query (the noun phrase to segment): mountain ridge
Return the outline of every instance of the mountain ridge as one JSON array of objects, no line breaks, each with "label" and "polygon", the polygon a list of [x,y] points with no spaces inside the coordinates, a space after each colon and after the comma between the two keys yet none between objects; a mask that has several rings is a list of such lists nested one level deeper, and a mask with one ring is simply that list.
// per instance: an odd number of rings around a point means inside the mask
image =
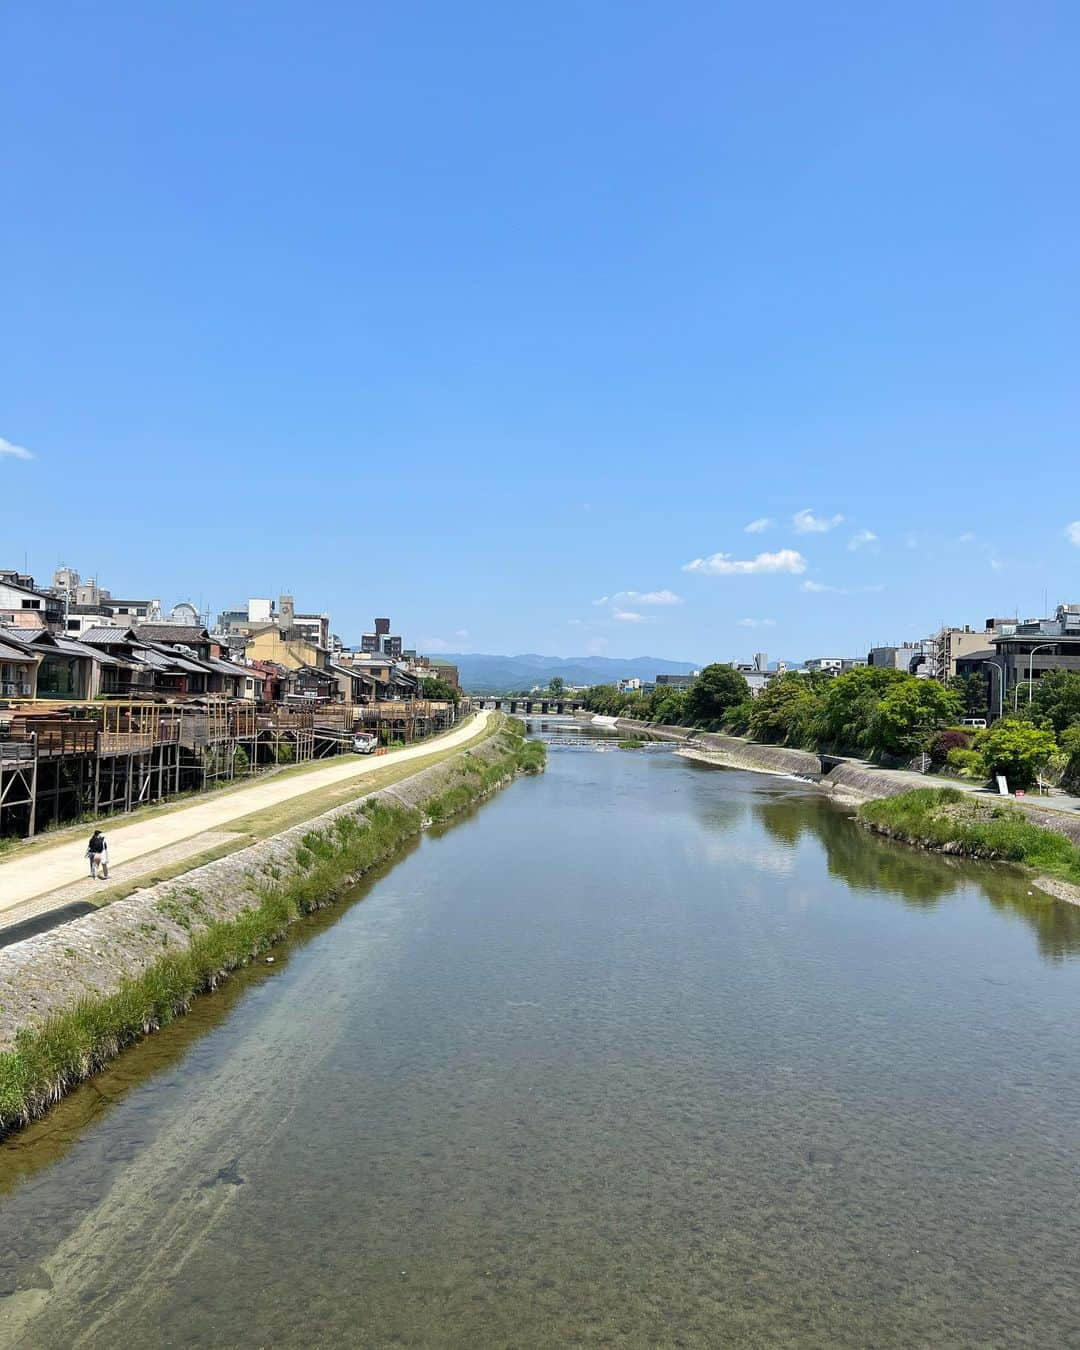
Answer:
[{"label": "mountain ridge", "polygon": [[646,656],[623,658],[592,656],[555,657],[534,653],[524,653],[510,656],[478,653],[442,653],[431,657],[457,665],[462,688],[467,692],[498,692],[517,689],[528,689],[537,684],[547,684],[551,678],[560,677],[568,684],[583,685],[613,682],[617,680],[637,678],[651,683],[658,674],[686,674],[701,667],[696,663]]}]

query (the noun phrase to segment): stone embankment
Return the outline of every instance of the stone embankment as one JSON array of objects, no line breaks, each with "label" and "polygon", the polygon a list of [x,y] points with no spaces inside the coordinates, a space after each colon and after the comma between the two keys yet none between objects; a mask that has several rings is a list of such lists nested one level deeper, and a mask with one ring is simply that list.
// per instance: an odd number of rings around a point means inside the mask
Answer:
[{"label": "stone embankment", "polygon": [[[521,734],[504,725],[483,742],[390,787],[360,797],[267,840],[117,901],[98,911],[0,951],[0,1130],[38,1113],[81,1078],[87,1077],[126,1043],[187,1007],[198,987],[212,987],[232,968],[244,964],[282,935],[290,922],[327,903],[409,836],[491,794],[521,771],[537,771],[543,759],[524,752]],[[78,1042],[44,1083],[42,1042]],[[134,1021],[122,1006],[140,998],[156,1011]]]},{"label": "stone embankment", "polygon": [[[628,719],[618,719],[613,723],[617,729],[680,743],[686,756],[706,762],[758,772],[792,775],[811,779],[839,802],[855,805],[896,796],[921,787],[962,786],[953,781],[901,769],[892,769],[827,754],[755,743],[740,738],[683,727],[659,727]],[[1063,835],[1080,847],[1080,814],[1042,807],[1034,800],[1009,798],[1010,803],[1024,812],[1034,824]]]},{"label": "stone embankment", "polygon": [[688,757],[699,758],[703,761],[760,772],[789,775],[822,777],[821,758],[815,753],[784,747],[758,744],[735,737],[683,727],[659,727],[630,719],[617,719],[615,725],[618,730],[676,742],[683,746]]}]

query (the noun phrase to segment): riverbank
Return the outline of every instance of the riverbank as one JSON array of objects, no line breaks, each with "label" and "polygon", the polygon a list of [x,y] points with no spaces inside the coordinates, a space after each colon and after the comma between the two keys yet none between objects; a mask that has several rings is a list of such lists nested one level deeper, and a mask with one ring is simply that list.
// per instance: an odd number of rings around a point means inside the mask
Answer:
[{"label": "riverbank", "polygon": [[731,736],[679,727],[657,727],[627,719],[614,719],[615,730],[677,742],[682,756],[704,763],[761,773],[794,776],[812,780],[837,803],[857,808],[856,819],[875,832],[920,848],[987,861],[1005,861],[1021,867],[1043,891],[1070,904],[1080,904],[1080,816],[1031,801],[1018,801],[979,791],[975,785],[928,787],[926,775],[811,752],[761,744]]},{"label": "riverbank", "polygon": [[329,903],[428,825],[451,818],[522,773],[540,772],[545,758],[542,744],[526,741],[521,724],[497,719],[487,740],[393,785],[353,800],[250,847],[143,890],[104,909],[7,948],[0,956],[0,1133],[33,1118],[130,1043],[183,1013],[199,993],[212,989],[230,972],[266,952],[297,919]]},{"label": "riverbank", "polygon": [[1080,905],[1080,847],[1065,833],[1041,826],[1010,802],[991,798],[979,799],[948,787],[917,789],[894,797],[863,803],[855,818],[873,832],[922,849],[987,861],[1001,861],[1020,866],[1043,889],[1061,900]]},{"label": "riverbank", "polygon": [[820,756],[806,751],[777,746],[762,745],[719,733],[704,732],[695,728],[656,726],[630,719],[613,719],[613,727],[621,733],[677,742],[689,757],[730,767],[743,768],[759,772],[816,776],[823,774]]}]

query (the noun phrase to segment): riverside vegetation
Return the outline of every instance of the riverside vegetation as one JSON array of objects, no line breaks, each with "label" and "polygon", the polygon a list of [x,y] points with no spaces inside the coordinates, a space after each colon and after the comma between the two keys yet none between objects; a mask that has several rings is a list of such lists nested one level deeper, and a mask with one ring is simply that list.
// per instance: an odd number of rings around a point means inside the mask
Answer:
[{"label": "riverside vegetation", "polygon": [[410,807],[368,799],[354,815],[338,814],[326,828],[308,830],[295,852],[294,869],[256,888],[257,904],[228,920],[208,921],[208,909],[197,888],[188,886],[179,897],[160,904],[161,912],[190,935],[182,950],[165,950],[146,970],[123,981],[115,993],[86,999],[37,1026],[18,1030],[13,1049],[0,1053],[0,1134],[39,1115],[78,1082],[90,1076],[128,1044],[181,1016],[199,993],[211,990],[231,971],[249,963],[281,939],[291,924],[336,899],[344,889],[394,854],[427,823],[445,822],[517,774],[538,774],[545,765],[545,746],[525,739],[524,724],[511,719],[492,737],[490,757],[466,751],[450,763],[459,781]]},{"label": "riverside vegetation", "polygon": [[885,762],[906,763],[927,754],[935,771],[960,777],[986,780],[1003,773],[1014,787],[1028,787],[1039,778],[1080,792],[1080,672],[1050,671],[1017,697],[1013,712],[982,731],[956,725],[963,716],[988,716],[986,681],[980,676],[957,678],[945,685],[888,668],[861,667],[838,676],[788,673],[776,677],[753,699],[745,678],[730,665],[708,665],[689,690],[658,688],[649,693],[621,692],[614,686],[597,686],[587,692],[584,703],[591,712],[657,724],[725,731],[763,743],[868,756]]},{"label": "riverside vegetation", "polygon": [[1000,860],[1020,864],[1043,876],[1050,876],[1080,886],[1080,849],[1061,834],[1035,825],[1025,813],[1006,802],[976,798],[955,788],[924,788],[863,804],[858,810],[858,819],[875,831],[906,842],[979,859]]}]

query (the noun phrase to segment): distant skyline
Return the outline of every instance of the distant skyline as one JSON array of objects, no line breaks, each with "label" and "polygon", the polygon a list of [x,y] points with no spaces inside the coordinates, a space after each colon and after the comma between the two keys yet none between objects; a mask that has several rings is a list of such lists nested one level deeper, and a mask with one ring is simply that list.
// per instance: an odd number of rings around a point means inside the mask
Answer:
[{"label": "distant skyline", "polygon": [[202,0],[172,10],[107,0],[89,10],[25,6],[4,15],[7,208],[0,216],[5,273],[0,358],[0,563],[48,579],[61,562],[113,589],[219,610],[251,597],[294,593],[300,610],[326,609],[348,644],[385,612],[410,644],[426,650],[715,659],[856,654],[938,628],[1080,601],[1080,390],[1078,386],[1080,185],[1071,169],[1080,126],[1074,70],[1080,11],[1067,3],[812,7],[686,4],[660,12],[610,3],[543,11],[476,3],[420,12],[391,4],[233,7]]}]

